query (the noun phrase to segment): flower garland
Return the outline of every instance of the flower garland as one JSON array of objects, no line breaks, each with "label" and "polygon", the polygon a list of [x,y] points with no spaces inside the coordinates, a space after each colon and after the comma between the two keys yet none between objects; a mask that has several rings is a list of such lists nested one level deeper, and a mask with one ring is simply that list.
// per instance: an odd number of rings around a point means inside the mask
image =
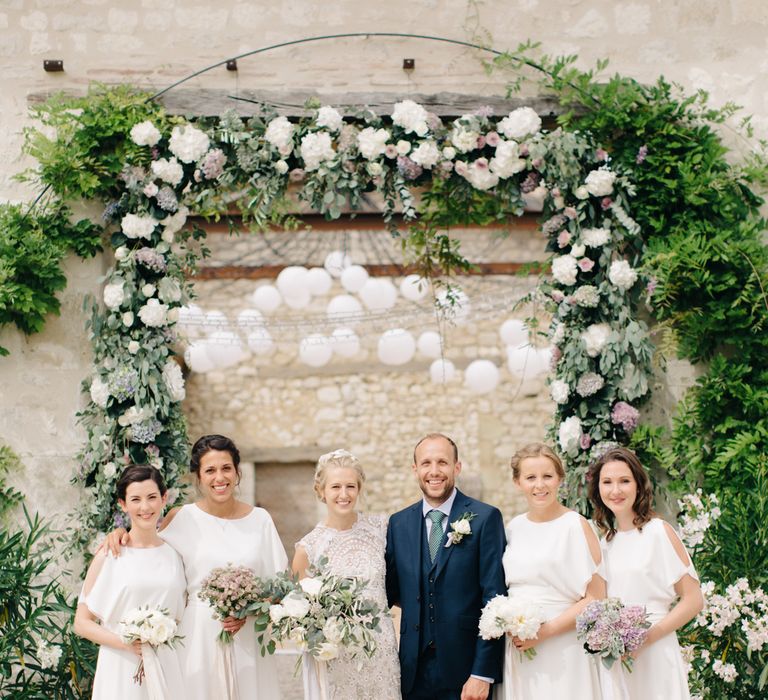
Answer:
[{"label": "flower garland", "polygon": [[419,216],[411,190],[435,180],[493,203],[506,217],[523,213],[524,195],[534,193],[544,201],[543,231],[553,252],[552,279],[541,286],[554,317],[550,335],[554,347],[552,393],[557,407],[553,436],[575,467],[569,486],[571,501],[578,502],[587,462],[604,441],[624,440],[638,420],[635,405],[647,395],[651,349],[645,326],[634,317],[640,285],[630,252],[639,232],[627,209],[632,190],[629,174],[612,170],[606,154],[593,146],[585,135],[561,131],[545,132],[535,111],[525,106],[496,121],[485,109],[446,123],[411,100],[396,103],[389,122],[366,110],[346,121],[334,107],[321,106],[299,124],[271,113],[245,121],[231,113],[211,122],[142,121],[129,131],[133,145],[121,177],[125,187],[121,199],[107,207],[107,217],[120,228],[111,238],[116,262],[106,275],[102,307],[94,305],[90,326],[96,368],[85,386],[92,400],[80,416],[89,433],[76,479],[95,492],[95,498],[85,503],[81,515],[86,528],[105,530],[121,522],[111,503],[119,466],[131,461],[148,462],[162,468],[174,496],[187,459],[187,438],[180,402],[184,397],[184,381],[174,357],[178,311],[192,296],[184,273],[195,266],[196,253],[187,246],[191,233],[184,228],[190,209],[205,215],[223,211],[236,191],[245,218],[262,227],[281,215],[290,184],[298,189],[298,197],[330,218],[339,217],[342,205],[357,206],[365,192],[377,190],[385,201],[385,218],[391,221],[398,206],[408,222]]}]

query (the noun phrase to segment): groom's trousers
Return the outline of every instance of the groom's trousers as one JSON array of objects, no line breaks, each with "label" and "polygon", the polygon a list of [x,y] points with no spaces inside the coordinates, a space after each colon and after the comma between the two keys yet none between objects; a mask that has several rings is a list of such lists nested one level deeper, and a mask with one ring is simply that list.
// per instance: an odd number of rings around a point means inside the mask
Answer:
[{"label": "groom's trousers", "polygon": [[460,700],[461,694],[461,689],[443,689],[439,672],[436,653],[434,649],[427,648],[419,657],[414,685],[409,693],[402,700]]}]

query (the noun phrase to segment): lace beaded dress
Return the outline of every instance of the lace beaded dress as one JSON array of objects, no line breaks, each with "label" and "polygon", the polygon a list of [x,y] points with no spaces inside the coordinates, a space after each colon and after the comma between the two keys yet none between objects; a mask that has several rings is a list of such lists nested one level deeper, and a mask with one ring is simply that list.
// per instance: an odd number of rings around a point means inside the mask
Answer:
[{"label": "lace beaded dress", "polygon": [[[364,578],[369,582],[365,593],[380,605],[383,610],[388,611],[385,587],[385,550],[387,522],[386,517],[360,514],[356,522],[349,530],[338,530],[319,524],[296,544],[305,549],[310,563],[315,564],[324,555],[328,560],[328,569],[335,575]],[[370,659],[364,656],[353,657],[342,655],[328,664],[330,695],[331,700],[400,700],[400,677],[398,653],[393,624],[390,615],[386,611],[380,619],[380,629],[376,637],[376,651]]]}]

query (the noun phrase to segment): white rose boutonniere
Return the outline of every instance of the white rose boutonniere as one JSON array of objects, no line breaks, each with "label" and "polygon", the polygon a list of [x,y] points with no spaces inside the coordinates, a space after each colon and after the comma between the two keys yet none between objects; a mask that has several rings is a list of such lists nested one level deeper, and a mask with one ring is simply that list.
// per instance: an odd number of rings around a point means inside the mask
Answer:
[{"label": "white rose boutonniere", "polygon": [[451,531],[447,534],[446,548],[452,545],[460,543],[464,537],[472,534],[470,522],[476,517],[476,514],[469,512],[465,512],[456,520],[451,523],[450,524]]}]

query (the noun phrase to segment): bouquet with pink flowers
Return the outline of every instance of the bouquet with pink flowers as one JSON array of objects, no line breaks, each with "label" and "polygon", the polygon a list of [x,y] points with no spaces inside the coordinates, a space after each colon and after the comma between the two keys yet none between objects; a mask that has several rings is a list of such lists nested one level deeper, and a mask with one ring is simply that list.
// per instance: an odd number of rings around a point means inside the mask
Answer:
[{"label": "bouquet with pink flowers", "polygon": [[630,654],[640,648],[645,640],[650,623],[645,608],[641,606],[625,606],[619,598],[608,598],[591,602],[576,619],[576,630],[578,639],[582,640],[587,653],[599,655],[605,667],[609,669],[619,659],[628,671],[632,670],[632,659]]},{"label": "bouquet with pink flowers", "polygon": [[[238,567],[228,566],[213,569],[203,582],[197,597],[209,604],[213,609],[217,618],[222,620],[228,617],[243,619],[249,614],[249,606],[261,597],[261,585],[253,570],[242,566]],[[233,638],[232,634],[222,629],[217,638],[224,644],[232,643]]]}]

